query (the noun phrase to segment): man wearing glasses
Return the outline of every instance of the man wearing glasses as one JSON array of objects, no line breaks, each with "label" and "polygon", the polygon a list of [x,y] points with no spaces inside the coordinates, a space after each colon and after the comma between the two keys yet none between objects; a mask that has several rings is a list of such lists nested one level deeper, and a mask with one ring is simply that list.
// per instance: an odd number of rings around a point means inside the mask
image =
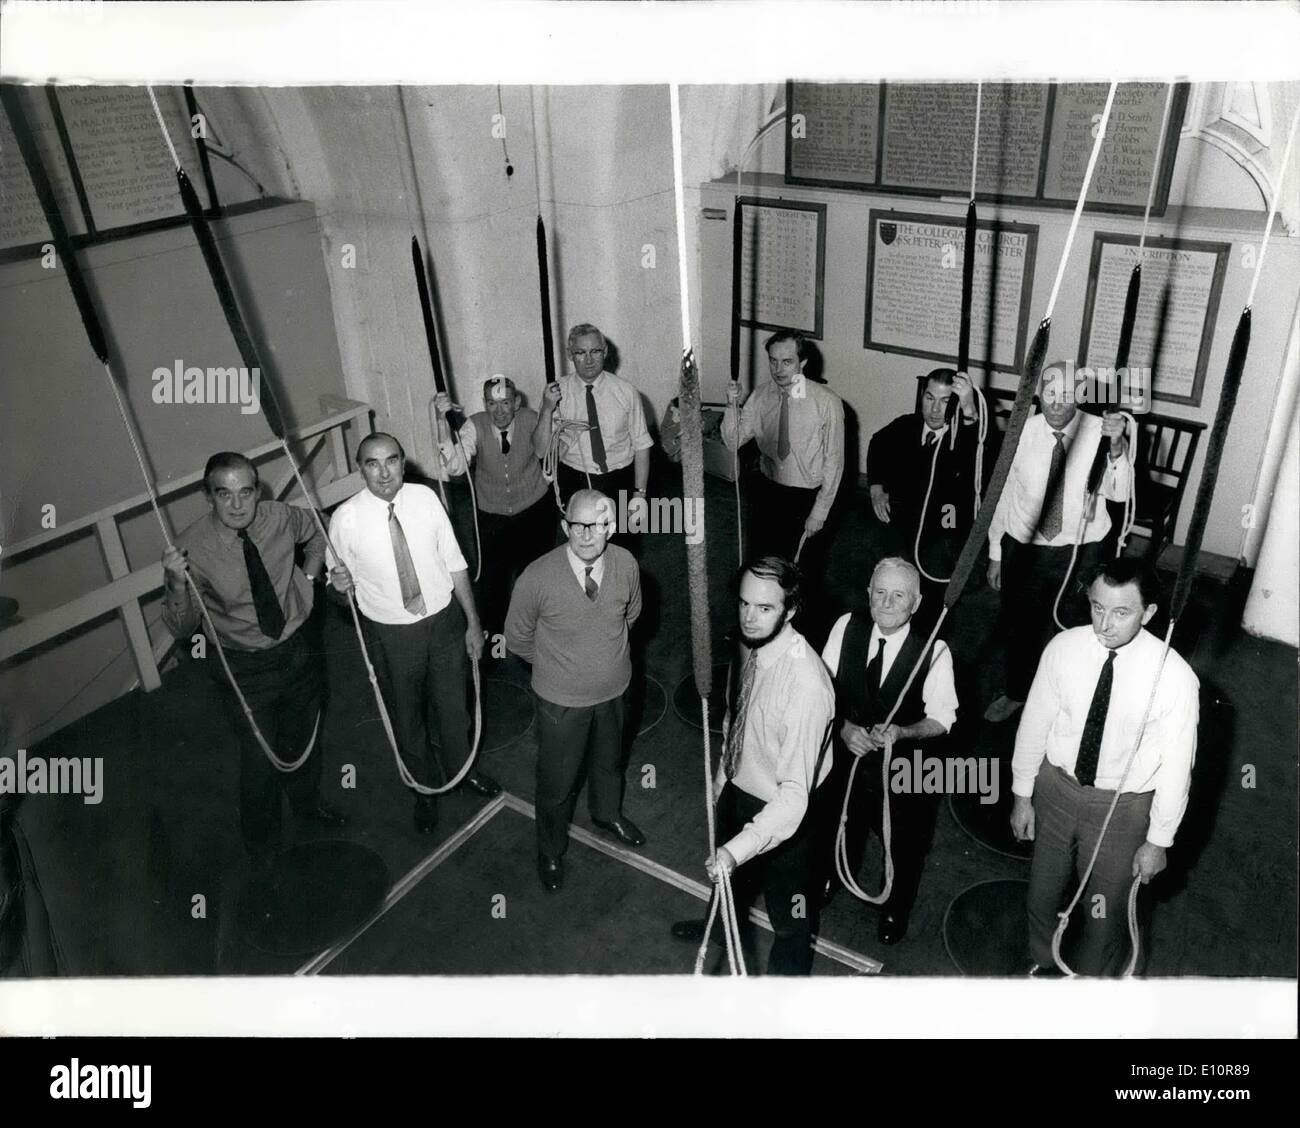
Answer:
[{"label": "man wearing glasses", "polygon": [[642,611],[638,562],[629,552],[608,542],[615,523],[615,503],[595,490],[579,489],[570,498],[561,525],[568,541],[529,564],[514,588],[504,631],[508,648],[532,665],[531,684],[537,699],[538,751],[535,800],[540,881],[549,892],[561,886],[568,831],[585,770],[589,778],[588,804],[593,823],[627,846],[643,846],[645,835],[623,814],[625,694],[632,677],[629,629]]},{"label": "man wearing glasses", "polygon": [[541,452],[549,448],[556,425],[577,424],[562,429],[556,470],[562,501],[566,508],[571,495],[580,488],[593,489],[618,502],[620,490],[628,493],[627,504],[646,497],[652,442],[645,419],[640,393],[631,383],[605,370],[607,343],[601,331],[592,324],[578,324],[569,331],[567,348],[574,370],[546,388],[534,439],[534,448]]}]

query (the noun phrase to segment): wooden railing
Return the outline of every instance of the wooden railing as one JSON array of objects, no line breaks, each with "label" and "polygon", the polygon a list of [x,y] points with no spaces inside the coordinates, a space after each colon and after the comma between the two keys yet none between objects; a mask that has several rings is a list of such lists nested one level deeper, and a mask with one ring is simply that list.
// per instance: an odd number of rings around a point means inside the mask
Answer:
[{"label": "wooden railing", "polygon": [[[78,629],[108,613],[117,612],[125,628],[141,686],[148,692],[160,686],[159,657],[170,646],[169,640],[155,652],[140,603],[164,585],[161,562],[130,570],[118,522],[149,507],[148,493],[143,493],[3,548],[6,564],[93,528],[106,562],[109,578],[104,584],[59,606],[0,629],[0,663]],[[360,472],[349,468],[348,449],[371,431],[370,405],[336,396],[322,396],[319,403],[326,416],[289,432],[299,465],[306,465],[328,442],[333,479],[315,487],[315,500],[327,510],[358,491],[363,485]],[[202,468],[157,489],[161,506],[202,486]],[[272,440],[244,452],[253,462],[270,461],[283,451],[279,440]],[[289,467],[269,487],[270,496],[283,500],[296,482]],[[348,426],[357,428],[350,444],[344,434]],[[297,497],[291,503],[306,506],[313,500]]]}]

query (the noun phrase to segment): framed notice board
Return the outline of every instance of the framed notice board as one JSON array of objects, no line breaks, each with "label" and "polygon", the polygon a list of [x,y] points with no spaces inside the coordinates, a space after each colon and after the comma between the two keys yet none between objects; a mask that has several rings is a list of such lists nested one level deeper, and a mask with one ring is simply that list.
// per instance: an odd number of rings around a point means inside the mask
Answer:
[{"label": "framed notice board", "polygon": [[[965,249],[965,217],[870,210],[869,223],[864,348],[955,363],[961,311],[961,280]],[[986,370],[1019,371],[1023,364],[1036,252],[1037,226],[989,220],[977,223],[975,268],[973,276],[970,361]]]},{"label": "framed notice board", "polygon": [[792,329],[819,340],[823,335],[826,205],[792,200],[742,197],[736,200],[733,222],[733,320],[738,325],[769,329]]},{"label": "framed notice board", "polygon": [[[785,177],[787,183],[937,197],[969,194],[975,138],[976,83],[823,84],[788,81]],[[1071,208],[1075,204],[1093,142],[1092,126],[1105,104],[1108,83],[995,83],[983,83],[980,99],[978,162],[975,182],[976,198],[1009,203]],[[1153,172],[1157,173],[1152,215],[1164,215],[1188,89],[1185,83],[1174,86],[1163,146],[1157,151],[1168,88],[1165,83],[1121,83],[1085,205],[1089,211],[1143,214]]]},{"label": "framed notice board", "polygon": [[[1200,406],[1230,247],[1229,243],[1148,237],[1141,255],[1141,286],[1129,357],[1130,367],[1147,368],[1152,374],[1152,398],[1193,406]],[[1138,236],[1097,232],[1094,237],[1079,345],[1079,364],[1095,366],[1114,363],[1124,302],[1133,266],[1138,262]]]}]

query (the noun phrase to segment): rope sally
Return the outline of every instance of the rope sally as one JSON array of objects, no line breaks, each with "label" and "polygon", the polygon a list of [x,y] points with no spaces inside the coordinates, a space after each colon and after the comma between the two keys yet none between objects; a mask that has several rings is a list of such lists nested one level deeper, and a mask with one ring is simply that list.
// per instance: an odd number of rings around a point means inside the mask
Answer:
[{"label": "rope sally", "polygon": [[[679,391],[682,451],[683,496],[698,499],[698,510],[703,516],[704,480],[703,443],[698,370],[690,343],[689,296],[686,267],[686,247],[679,92],[675,83],[669,87],[673,153],[674,191],[683,349]],[[688,589],[691,618],[691,645],[694,681],[701,703],[706,821],[710,860],[716,862],[717,855],[708,697],[712,690],[712,656],[709,611],[706,536],[692,537],[686,544]],[[726,950],[731,974],[746,975],[729,875],[718,870],[702,943],[695,962],[695,973],[701,975],[714,919],[719,910],[722,915]]]},{"label": "rope sally", "polygon": [[[932,647],[947,616],[961,594],[978,559],[1028,417],[1050,338],[1051,320],[1056,299],[1103,140],[1118,83],[1111,83],[1103,110],[1048,304],[1030,347],[1003,442],[988,489],[945,591],[943,606],[928,639],[883,724],[886,733]],[[880,893],[871,896],[861,889],[849,871],[846,837],[848,807],[860,759],[855,756],[850,767],[835,844],[836,871],[843,884],[858,898],[873,904],[883,904],[892,890],[893,869],[889,793],[889,771],[893,742],[886,736],[882,757],[882,812],[881,835],[885,856],[885,880]]]}]

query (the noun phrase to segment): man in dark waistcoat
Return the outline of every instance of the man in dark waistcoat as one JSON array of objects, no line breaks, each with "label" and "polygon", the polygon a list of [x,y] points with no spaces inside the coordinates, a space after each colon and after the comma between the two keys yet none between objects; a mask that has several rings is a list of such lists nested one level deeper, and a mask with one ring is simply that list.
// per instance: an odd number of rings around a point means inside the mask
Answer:
[{"label": "man in dark waistcoat", "polygon": [[[941,641],[934,642],[889,726],[884,723],[927,642],[926,635],[910,623],[921,603],[920,578],[915,566],[900,558],[888,556],[877,564],[870,581],[870,614],[852,613],[841,616],[832,629],[822,656],[835,681],[837,694],[837,736],[844,749],[865,761],[858,768],[847,826],[848,858],[854,870],[860,863],[865,843],[864,822],[880,835],[882,824],[882,758],[887,739],[893,739],[892,764],[890,779],[891,841],[895,875],[891,895],[881,907],[878,935],[883,944],[892,944],[904,937],[933,830],[940,794],[923,790],[917,772],[910,771],[914,752],[949,732],[956,718],[957,702],[950,649]],[[823,824],[823,858],[834,875],[834,844],[850,762],[848,755],[836,756],[827,817]]]}]

